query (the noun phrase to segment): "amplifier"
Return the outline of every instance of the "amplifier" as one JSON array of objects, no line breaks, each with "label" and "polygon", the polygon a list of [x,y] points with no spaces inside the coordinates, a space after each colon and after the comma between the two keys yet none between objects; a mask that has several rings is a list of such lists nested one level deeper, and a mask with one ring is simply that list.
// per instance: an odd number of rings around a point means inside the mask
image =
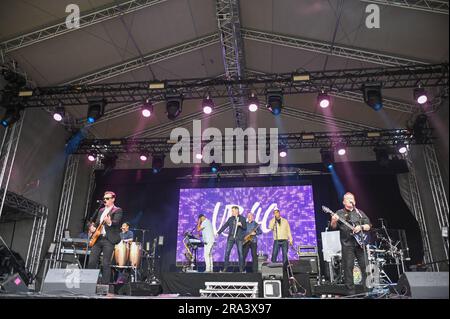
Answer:
[{"label": "amplifier", "polygon": [[293,273],[296,274],[318,274],[319,272],[319,259],[317,255],[313,256],[303,256],[298,258],[300,259],[296,260],[291,260],[290,262],[292,266]]}]

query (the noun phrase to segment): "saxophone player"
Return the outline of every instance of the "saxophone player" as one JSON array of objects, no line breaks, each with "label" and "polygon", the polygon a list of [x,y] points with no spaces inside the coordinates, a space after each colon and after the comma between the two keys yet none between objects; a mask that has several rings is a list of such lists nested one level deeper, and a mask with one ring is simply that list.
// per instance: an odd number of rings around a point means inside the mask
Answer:
[{"label": "saxophone player", "polygon": [[204,244],[204,257],[205,263],[206,269],[205,267],[205,272],[213,272],[213,256],[212,252],[215,242],[215,238],[213,230],[212,224],[209,219],[207,219],[205,215],[201,214],[198,216],[197,231],[202,231],[202,237]]}]

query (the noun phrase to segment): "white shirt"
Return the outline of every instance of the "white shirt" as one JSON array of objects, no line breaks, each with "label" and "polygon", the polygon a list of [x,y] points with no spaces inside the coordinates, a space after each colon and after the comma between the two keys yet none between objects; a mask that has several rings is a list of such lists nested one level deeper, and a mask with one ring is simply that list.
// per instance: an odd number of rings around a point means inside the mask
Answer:
[{"label": "white shirt", "polygon": [[[110,207],[105,207],[105,208],[102,214],[100,219],[100,223],[102,223],[107,214],[111,211],[114,206]],[[102,235],[106,235],[105,227],[103,227],[102,230]]]}]

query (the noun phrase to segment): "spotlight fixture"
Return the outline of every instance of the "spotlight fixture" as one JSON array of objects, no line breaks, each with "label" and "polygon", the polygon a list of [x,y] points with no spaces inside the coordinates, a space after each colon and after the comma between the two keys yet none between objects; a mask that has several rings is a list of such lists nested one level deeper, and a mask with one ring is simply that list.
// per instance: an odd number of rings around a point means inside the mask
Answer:
[{"label": "spotlight fixture", "polygon": [[62,107],[60,106],[56,108],[54,113],[53,114],[53,118],[55,121],[60,122],[63,120],[65,113],[65,109]]},{"label": "spotlight fixture", "polygon": [[215,174],[219,172],[220,168],[221,167],[219,163],[213,162],[210,164],[210,168],[211,172]]},{"label": "spotlight fixture", "polygon": [[166,95],[166,109],[167,117],[171,120],[175,120],[179,115],[182,111],[182,106],[183,100],[181,95]]},{"label": "spotlight fixture", "polygon": [[200,153],[198,153],[194,156],[196,156],[196,159],[200,160],[203,159],[203,155]]},{"label": "spotlight fixture", "polygon": [[281,89],[268,89],[266,92],[267,106],[270,111],[276,116],[280,114],[282,110],[283,104],[283,94]]},{"label": "spotlight fixture", "polygon": [[397,149],[400,154],[402,154],[402,155],[407,153],[408,149],[406,145],[402,142],[401,142],[397,144]]},{"label": "spotlight fixture", "polygon": [[19,106],[15,106],[17,107],[7,107],[4,115],[1,121],[1,125],[5,127],[5,128],[12,125],[20,119],[20,115],[21,107]]},{"label": "spotlight fixture", "polygon": [[104,114],[106,103],[107,105],[106,100],[100,97],[90,97],[92,98],[88,98],[88,106],[87,121],[90,125],[94,123]]},{"label": "spotlight fixture", "polygon": [[284,145],[283,145],[279,147],[279,154],[280,158],[283,158],[287,157],[287,152],[288,150],[286,146]]},{"label": "spotlight fixture", "polygon": [[286,150],[282,150],[279,152],[279,156],[282,158],[283,158],[287,157],[287,151]]},{"label": "spotlight fixture", "polygon": [[320,151],[322,162],[326,168],[330,170],[331,169],[333,168],[335,160],[334,159],[334,153],[332,149],[326,149],[324,148],[320,150]]},{"label": "spotlight fixture", "polygon": [[153,154],[152,157],[152,170],[153,174],[157,174],[158,173],[163,169],[164,165],[165,155],[163,154]]},{"label": "spotlight fixture", "polygon": [[339,156],[344,156],[346,153],[346,148],[344,146],[340,146],[339,145],[338,150],[337,152]]},{"label": "spotlight fixture", "polygon": [[423,105],[428,102],[428,96],[426,91],[424,88],[418,87],[419,88],[415,88],[413,93],[414,97],[414,99],[418,104]]},{"label": "spotlight fixture", "polygon": [[377,111],[381,110],[383,106],[381,88],[381,84],[379,83],[365,83],[362,88],[363,92],[364,100],[366,104],[376,111]]},{"label": "spotlight fixture", "polygon": [[148,98],[142,105],[141,108],[141,112],[142,116],[146,118],[150,117],[153,113],[154,109],[153,105]]},{"label": "spotlight fixture", "polygon": [[202,108],[204,113],[207,114],[211,114],[214,108],[214,102],[210,98],[209,96],[205,98],[204,98],[202,102]]},{"label": "spotlight fixture", "polygon": [[91,162],[92,162],[96,161],[97,157],[97,154],[94,152],[90,152],[87,157],[87,159]]},{"label": "spotlight fixture", "polygon": [[248,99],[248,108],[250,112],[256,112],[258,109],[259,102],[256,96],[255,96],[253,92],[250,97]]},{"label": "spotlight fixture", "polygon": [[324,109],[329,107],[331,104],[331,99],[329,95],[323,91],[322,92],[318,94],[317,100],[317,104],[322,108]]},{"label": "spotlight fixture", "polygon": [[142,162],[144,162],[148,160],[148,154],[145,152],[141,152],[139,158]]}]

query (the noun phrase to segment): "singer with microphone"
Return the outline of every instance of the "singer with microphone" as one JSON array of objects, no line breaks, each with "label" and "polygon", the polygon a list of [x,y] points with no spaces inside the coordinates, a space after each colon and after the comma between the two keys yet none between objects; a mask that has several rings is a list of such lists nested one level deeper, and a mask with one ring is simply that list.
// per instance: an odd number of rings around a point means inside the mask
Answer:
[{"label": "singer with microphone", "polygon": [[274,241],[271,260],[274,264],[277,260],[278,256],[280,247],[281,247],[283,259],[283,265],[287,267],[288,261],[288,244],[292,246],[293,244],[293,240],[290,228],[289,222],[285,218],[281,217],[280,211],[277,207],[274,211],[274,216],[269,223],[269,229],[273,230],[273,235]]},{"label": "singer with microphone", "polygon": [[103,252],[102,273],[102,278],[101,283],[106,285],[110,283],[111,275],[111,263],[115,245],[121,241],[120,232],[120,224],[123,214],[123,210],[115,205],[116,194],[111,191],[105,191],[103,199],[104,203],[104,207],[99,210],[91,219],[95,224],[91,225],[89,230],[95,235],[99,230],[99,236],[93,245],[89,259],[88,269],[97,269],[101,253]]},{"label": "singer with microphone", "polygon": [[239,214],[239,208],[236,206],[232,206],[232,215],[227,221],[219,230],[216,234],[216,237],[228,228],[228,234],[227,245],[225,253],[224,262],[224,272],[228,272],[227,271],[229,264],[229,259],[232,248],[236,244],[238,252],[239,266],[240,272],[244,272],[243,246],[243,242],[245,234],[245,231],[247,227],[245,218]]},{"label": "singer with microphone", "polygon": [[[362,231],[369,231],[371,228],[370,220],[364,212],[356,208],[355,196],[352,193],[348,192],[343,196],[343,202],[344,208],[337,211],[331,218],[331,228],[340,231],[340,239],[342,250],[342,262],[344,273],[344,281],[351,294],[355,289],[353,277],[353,271],[355,259],[356,258],[362,274],[362,283],[365,284],[367,276],[366,269],[366,262],[365,245],[360,246],[353,235],[361,232]],[[355,225],[353,230],[340,223],[338,223],[339,219],[345,220],[352,225]]]}]

